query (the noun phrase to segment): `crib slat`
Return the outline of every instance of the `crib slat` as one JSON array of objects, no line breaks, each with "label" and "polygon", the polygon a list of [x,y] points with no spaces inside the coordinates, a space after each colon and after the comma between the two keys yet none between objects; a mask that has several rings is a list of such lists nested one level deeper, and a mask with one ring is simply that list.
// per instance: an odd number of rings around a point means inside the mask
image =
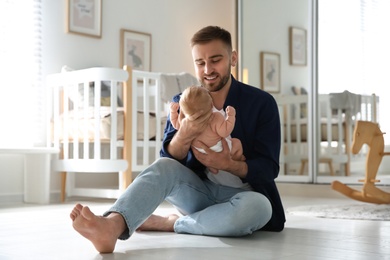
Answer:
[{"label": "crib slat", "polygon": [[[301,129],[300,119],[301,117],[301,104],[304,104],[304,101],[303,103],[301,99],[295,107],[295,115],[294,115],[296,130],[296,141],[298,146],[300,147],[301,145],[302,140]],[[305,97],[303,96],[297,96],[300,97]]]},{"label": "crib slat", "polygon": [[89,82],[85,82],[83,86],[83,95],[84,97],[82,109],[83,111],[83,159],[89,159],[89,147],[88,126],[89,119],[88,119],[89,99]]},{"label": "crib slat", "polygon": [[132,117],[132,121],[131,125],[132,129],[132,133],[131,137],[132,143],[132,151],[133,149],[131,156],[132,156],[132,160],[131,160],[133,164],[131,167],[132,167],[138,164],[137,153],[137,128],[138,124],[137,120],[138,106],[137,108],[138,100],[138,78],[134,72],[133,70],[132,83],[132,90],[131,88],[132,94],[131,107],[132,115],[136,115]]},{"label": "crib slat", "polygon": [[[342,144],[343,142],[343,125],[342,127],[343,121],[343,117],[341,109],[337,109],[337,115],[338,121],[337,119],[338,131],[338,140],[339,144]],[[342,145],[338,145],[338,153],[342,153]],[[345,130],[348,131],[348,129]]]},{"label": "crib slat", "polygon": [[149,158],[149,149],[145,149],[149,147],[149,138],[150,130],[149,125],[150,105],[150,98],[149,81],[144,76],[143,81],[143,97],[144,95],[143,106],[144,128],[144,133],[143,140],[144,144],[143,155],[143,163],[145,166],[148,162]]},{"label": "crib slat", "polygon": [[64,159],[68,159],[69,157],[69,134],[67,130],[69,129],[68,122],[69,115],[68,117],[69,111],[69,104],[67,101],[69,98],[68,89],[69,91],[69,85],[67,86],[65,86],[63,90],[63,100],[66,102],[63,102],[64,109],[63,114],[63,124],[62,128],[63,138],[63,153]]},{"label": "crib slat", "polygon": [[377,105],[379,101],[379,97],[378,97],[374,94],[372,94],[371,105],[372,106],[371,113],[371,117],[372,121],[377,123],[378,122],[377,113]]},{"label": "crib slat", "polygon": [[[161,117],[162,100],[161,100],[159,92],[161,88],[161,79],[159,78],[158,77],[155,81],[154,93],[153,94],[155,102],[155,110],[157,122],[156,125],[156,135],[155,140],[162,140],[161,131],[161,121],[162,115]],[[161,147],[157,144],[161,144],[161,142],[157,142],[156,145],[155,149],[155,153],[154,158],[159,158],[160,154],[160,151]]]},{"label": "crib slat", "polygon": [[111,140],[110,145],[110,158],[113,159],[117,159],[117,148],[116,150],[117,142],[117,89],[118,85],[116,81],[111,81],[111,87],[110,85],[111,91],[111,95],[110,99],[111,107],[111,129],[110,136]]},{"label": "crib slat", "polygon": [[94,159],[100,159],[101,157],[101,153],[100,132],[100,112],[101,92],[101,81],[94,81],[94,119],[95,123],[94,128],[94,138],[93,142],[94,146]]},{"label": "crib slat", "polygon": [[73,105],[74,117],[73,117],[71,129],[73,129],[73,148],[72,150],[73,152],[72,157],[78,159],[79,157],[79,130],[78,132],[79,126],[79,108],[80,98],[78,92],[79,94],[79,88],[77,85],[73,85],[71,90],[69,90],[72,94],[74,100]]},{"label": "crib slat", "polygon": [[[332,145],[332,140],[334,140],[332,128],[332,123],[327,123],[326,126],[326,132],[327,138],[326,145],[326,149],[328,153],[331,153]],[[320,97],[320,102],[326,104],[325,107],[326,116],[327,122],[332,122],[332,112],[330,106],[329,96],[327,94],[326,96],[322,95]],[[322,125],[322,122],[319,122],[320,126]],[[320,133],[321,135],[322,137],[322,133]],[[320,119],[322,118],[320,117],[319,117]],[[320,129],[322,128],[321,126]]]}]

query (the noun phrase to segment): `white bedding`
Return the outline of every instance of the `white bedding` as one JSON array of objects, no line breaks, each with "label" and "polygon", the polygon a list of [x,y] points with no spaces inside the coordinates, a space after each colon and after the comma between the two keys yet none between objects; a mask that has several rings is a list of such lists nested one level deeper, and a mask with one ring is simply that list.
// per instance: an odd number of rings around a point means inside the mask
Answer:
[{"label": "white bedding", "polygon": [[[94,113],[94,107],[90,107],[84,114],[84,110],[72,110],[67,113],[68,134],[68,139],[73,140],[78,137],[80,141],[84,139],[83,134],[84,136],[85,127],[87,124],[87,135],[89,140],[94,140],[95,133],[94,132],[96,122]],[[110,107],[101,107],[100,112],[99,119],[100,129],[100,138],[103,140],[109,140],[111,135],[111,121],[112,119],[111,114]],[[124,140],[124,113],[123,108],[118,108],[117,113],[117,132],[118,140]],[[144,139],[144,131],[143,126],[144,122],[143,112],[138,110],[137,115],[137,139]],[[149,139],[154,139],[156,135],[156,124],[155,115],[152,113],[150,113],[149,120],[150,131],[149,132]],[[64,117],[63,113],[60,118],[60,128],[59,136],[62,141],[64,137],[63,132]],[[87,119],[81,124],[75,125],[74,120],[75,117],[83,119]],[[161,122],[162,126],[162,132],[165,126],[166,121],[166,117],[164,117]]]}]

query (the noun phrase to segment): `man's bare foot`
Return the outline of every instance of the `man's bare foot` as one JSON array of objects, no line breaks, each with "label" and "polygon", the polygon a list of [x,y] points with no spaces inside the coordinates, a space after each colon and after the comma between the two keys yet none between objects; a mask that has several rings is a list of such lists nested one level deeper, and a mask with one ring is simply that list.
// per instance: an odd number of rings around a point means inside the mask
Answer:
[{"label": "man's bare foot", "polygon": [[110,214],[109,217],[104,217],[95,215],[87,206],[82,206],[81,204],[77,204],[73,209],[70,215],[73,222],[73,228],[83,236],[92,242],[98,252],[103,253],[112,253],[115,248],[116,242],[120,234],[125,230],[126,226],[125,222],[121,215],[114,213]]},{"label": "man's bare foot", "polygon": [[179,217],[178,215],[174,214],[169,215],[165,217],[152,214],[137,230],[138,231],[159,231],[170,232],[174,232],[174,224]]}]

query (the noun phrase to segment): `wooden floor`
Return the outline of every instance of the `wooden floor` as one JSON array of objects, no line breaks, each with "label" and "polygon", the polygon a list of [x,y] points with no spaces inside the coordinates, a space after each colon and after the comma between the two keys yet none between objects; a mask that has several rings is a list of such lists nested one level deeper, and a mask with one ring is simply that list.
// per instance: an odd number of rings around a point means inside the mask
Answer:
[{"label": "wooden floor", "polygon": [[[284,259],[288,260],[317,259],[390,259],[390,222],[380,221],[345,220],[325,219],[287,215],[287,221],[285,230],[279,233],[267,232],[257,232],[253,235],[241,238],[227,238],[185,235],[170,233],[149,232],[135,233],[128,241],[119,241],[113,254],[102,255],[97,253],[91,244],[72,229],[69,213],[76,201],[69,201],[64,204],[53,204],[45,206],[33,205],[0,205],[0,259],[68,259],[116,259],[257,259]],[[283,201],[286,208],[293,206],[351,202],[352,201],[332,191],[328,185],[317,185],[287,184],[279,183]],[[94,200],[86,202],[97,213],[102,213],[113,201],[99,201]],[[157,209],[158,213],[163,214],[174,211],[169,205],[163,204]]]}]

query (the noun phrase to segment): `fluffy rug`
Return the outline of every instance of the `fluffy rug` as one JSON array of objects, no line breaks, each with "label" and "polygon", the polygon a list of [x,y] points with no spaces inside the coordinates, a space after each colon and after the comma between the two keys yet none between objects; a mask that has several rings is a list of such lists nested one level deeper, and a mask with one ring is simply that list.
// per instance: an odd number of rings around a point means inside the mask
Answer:
[{"label": "fluffy rug", "polygon": [[323,205],[303,206],[288,208],[286,211],[288,214],[300,216],[309,216],[323,218],[346,219],[363,220],[367,220],[390,221],[390,205],[363,204],[349,204],[347,205]]}]

